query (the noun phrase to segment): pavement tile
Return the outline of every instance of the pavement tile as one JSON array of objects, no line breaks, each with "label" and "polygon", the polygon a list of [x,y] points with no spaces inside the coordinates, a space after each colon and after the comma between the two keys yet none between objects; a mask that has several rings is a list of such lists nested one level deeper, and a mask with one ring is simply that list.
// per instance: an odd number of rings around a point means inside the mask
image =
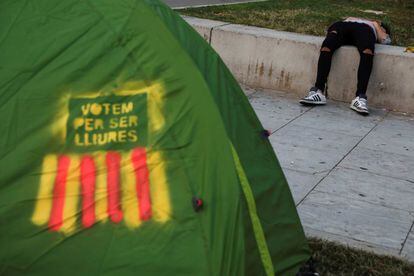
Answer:
[{"label": "pavement tile", "polygon": [[396,153],[410,156],[414,158],[414,117],[406,117],[398,116],[390,114],[381,122],[378,125],[361,143],[360,146],[371,149],[376,150],[380,150],[385,152]]},{"label": "pavement tile", "polygon": [[299,114],[295,115],[292,111],[292,113],[278,114],[275,112],[269,112],[268,110],[264,110],[254,107],[256,112],[256,114],[261,122],[264,128],[264,129],[268,130],[272,132],[277,129],[278,129],[287,124]]},{"label": "pavement tile", "polygon": [[286,177],[292,193],[295,203],[298,204],[317,184],[324,176],[326,174],[313,174],[294,170],[286,168],[282,168]]},{"label": "pavement tile", "polygon": [[248,87],[246,87],[242,86],[242,88],[246,96],[249,98],[253,97],[254,94],[258,92],[258,90]]},{"label": "pavement tile", "polygon": [[350,237],[347,237],[322,231],[313,229],[309,227],[304,226],[304,232],[307,237],[312,237],[339,243],[355,248],[361,249],[367,251],[373,252],[377,254],[385,255],[389,255],[399,257],[400,250],[395,248],[389,248],[379,244],[367,243],[369,242],[354,239]]},{"label": "pavement tile", "polygon": [[367,171],[349,169],[341,167],[337,167],[316,187],[315,191],[323,192],[357,200],[365,201],[387,207],[395,208],[414,212],[414,184],[410,182],[390,177],[373,174]]},{"label": "pavement tile", "polygon": [[362,116],[351,110],[343,105],[329,103],[328,105],[315,107],[310,110],[303,116],[295,120],[295,124],[297,124],[305,127],[309,126],[320,130],[361,137],[365,136],[382,118],[386,113],[379,111],[375,114],[365,117]]},{"label": "pavement tile", "polygon": [[343,167],[359,170],[366,171],[377,174],[396,178],[409,181],[414,185],[414,158],[406,155],[390,153],[378,150],[373,150],[357,146],[339,165]]},{"label": "pavement tile", "polygon": [[249,99],[251,104],[255,110],[260,120],[265,128],[273,132],[310,109],[309,107],[305,107],[298,104],[296,100],[291,99],[282,97],[279,93],[259,92],[252,95]]},{"label": "pavement tile", "polygon": [[360,137],[345,134],[341,134],[336,132],[324,131],[310,126],[306,127],[293,122],[272,134],[272,138],[278,145],[293,146],[303,146],[324,151],[328,149],[332,149],[343,155],[347,153],[360,141]]},{"label": "pavement tile", "polygon": [[405,244],[401,253],[401,255],[409,260],[409,261],[414,262],[414,229],[412,229]]},{"label": "pavement tile", "polygon": [[350,238],[357,240],[379,245],[397,250],[401,249],[403,243],[414,219],[413,215],[406,211],[386,207],[362,201],[325,193],[313,191],[298,207],[298,211],[304,226],[313,229]]},{"label": "pavement tile", "polygon": [[344,154],[334,149],[330,149],[322,150],[310,147],[279,143],[279,141],[272,135],[270,137],[270,141],[274,149],[282,167],[313,174],[327,173],[330,170],[343,158]]},{"label": "pavement tile", "polygon": [[340,115],[341,116],[345,116],[348,118],[356,119],[362,121],[377,121],[381,120],[389,113],[385,110],[377,108],[370,108],[370,115],[368,116],[362,116],[349,108],[350,103],[335,101],[328,100],[326,105],[320,106],[315,107],[315,111],[328,112]]}]

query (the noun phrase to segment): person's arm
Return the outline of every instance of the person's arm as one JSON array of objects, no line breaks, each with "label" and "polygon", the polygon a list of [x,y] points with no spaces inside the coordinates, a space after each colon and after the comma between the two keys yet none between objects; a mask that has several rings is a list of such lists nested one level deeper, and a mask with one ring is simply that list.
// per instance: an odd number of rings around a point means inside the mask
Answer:
[{"label": "person's arm", "polygon": [[380,44],[381,43],[388,37],[388,35],[384,29],[381,26],[379,22],[374,20],[374,21],[371,22],[373,23],[376,30],[377,36],[377,40]]}]

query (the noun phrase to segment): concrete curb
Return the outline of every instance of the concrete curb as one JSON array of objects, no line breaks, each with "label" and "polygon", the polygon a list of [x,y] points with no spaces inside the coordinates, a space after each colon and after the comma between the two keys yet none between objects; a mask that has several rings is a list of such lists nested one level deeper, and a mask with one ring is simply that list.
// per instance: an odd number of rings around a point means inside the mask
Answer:
[{"label": "concrete curb", "polygon": [[[298,98],[304,96],[315,80],[318,56],[323,37],[312,36],[228,23],[191,17],[183,17],[186,21],[206,39],[218,53],[237,79],[243,84],[256,88],[270,89],[290,92],[296,94]],[[408,113],[414,113],[414,54],[404,53],[404,47],[377,45],[373,69],[367,93],[370,105]],[[347,46],[339,49],[335,54],[328,82],[328,97],[334,100],[350,102],[354,96],[359,58],[356,48]]]}]

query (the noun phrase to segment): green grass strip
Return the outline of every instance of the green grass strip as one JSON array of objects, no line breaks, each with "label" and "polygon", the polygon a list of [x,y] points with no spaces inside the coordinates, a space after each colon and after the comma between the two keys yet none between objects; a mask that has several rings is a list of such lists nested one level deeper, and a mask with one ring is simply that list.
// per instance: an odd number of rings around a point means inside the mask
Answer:
[{"label": "green grass strip", "polygon": [[236,166],[237,173],[241,184],[242,190],[246,199],[248,209],[253,227],[255,237],[258,247],[260,255],[267,276],[274,276],[275,274],[273,265],[267,244],[261,224],[257,213],[255,201],[250,185],[240,161],[239,157],[232,143],[230,142],[231,147],[234,161]]},{"label": "green grass strip", "polygon": [[334,22],[350,16],[380,20],[389,24],[391,28],[391,36],[393,41],[393,45],[405,46],[414,46],[414,30],[413,26],[414,12],[414,0],[365,0],[361,1],[349,0],[272,0],[262,2],[238,4],[234,5],[202,7],[180,10],[179,12],[186,15],[238,24],[248,25],[278,30],[312,35],[325,36],[327,28]]}]

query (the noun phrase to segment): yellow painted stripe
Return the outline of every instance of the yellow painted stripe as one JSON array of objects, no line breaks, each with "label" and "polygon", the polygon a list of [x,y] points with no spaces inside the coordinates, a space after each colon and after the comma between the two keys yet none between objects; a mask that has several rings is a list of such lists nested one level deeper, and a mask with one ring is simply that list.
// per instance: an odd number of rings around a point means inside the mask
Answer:
[{"label": "yellow painted stripe", "polygon": [[66,234],[72,234],[76,229],[77,217],[79,212],[78,208],[78,204],[81,199],[80,178],[80,163],[79,156],[75,155],[70,155],[70,165],[67,178],[66,185],[65,198],[63,212],[63,224],[61,230],[63,232]]},{"label": "yellow painted stripe", "polygon": [[69,95],[60,98],[57,109],[55,109],[59,111],[55,114],[54,122],[51,125],[51,136],[57,138],[63,143],[66,141],[66,135],[67,137],[66,129],[66,125],[68,120],[69,114],[69,112],[67,108],[67,104],[69,99]]},{"label": "yellow painted stripe", "polygon": [[96,179],[95,202],[95,213],[97,221],[106,221],[108,217],[107,212],[107,173],[105,157],[105,153],[99,152],[94,155],[96,168]]},{"label": "yellow painted stripe", "polygon": [[231,147],[236,169],[240,182],[242,189],[244,195],[246,200],[249,213],[253,228],[253,230],[261,259],[265,272],[267,276],[273,276],[275,275],[273,263],[270,254],[267,244],[262,226],[258,215],[254,196],[249,182],[239,158],[238,154],[231,142],[230,143]]},{"label": "yellow painted stripe", "polygon": [[139,215],[138,202],[136,187],[136,179],[134,170],[131,158],[131,152],[129,151],[122,154],[121,169],[121,184],[122,196],[121,201],[124,218],[125,223],[128,228],[136,228],[140,226],[141,222]]},{"label": "yellow painted stripe", "polygon": [[161,222],[165,222],[169,220],[171,216],[171,207],[169,191],[168,182],[166,174],[166,164],[162,156],[162,154],[158,151],[153,152],[148,150],[147,155],[147,161],[150,177],[150,185],[152,206],[153,218],[156,221]]},{"label": "yellow painted stripe", "polygon": [[39,225],[43,225],[48,223],[51,210],[52,206],[53,195],[53,191],[56,174],[57,168],[57,156],[51,154],[46,156],[43,160],[42,168],[41,172],[40,181],[37,197],[33,214],[31,219],[34,224]]}]

